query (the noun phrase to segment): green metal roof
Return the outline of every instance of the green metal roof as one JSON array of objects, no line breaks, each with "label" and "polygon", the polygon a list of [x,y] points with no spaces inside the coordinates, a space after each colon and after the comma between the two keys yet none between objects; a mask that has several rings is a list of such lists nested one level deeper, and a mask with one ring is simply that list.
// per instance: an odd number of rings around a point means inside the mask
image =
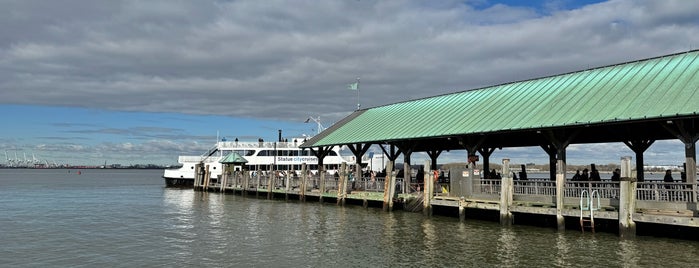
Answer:
[{"label": "green metal roof", "polygon": [[246,159],[236,152],[232,152],[227,155],[227,156],[220,160],[219,159],[219,163],[228,164],[243,164],[248,162]]},{"label": "green metal roof", "polygon": [[592,124],[687,115],[696,115],[699,109],[699,50],[553,76],[511,83],[403,102],[357,111],[307,142],[301,147],[311,147],[447,136]]}]

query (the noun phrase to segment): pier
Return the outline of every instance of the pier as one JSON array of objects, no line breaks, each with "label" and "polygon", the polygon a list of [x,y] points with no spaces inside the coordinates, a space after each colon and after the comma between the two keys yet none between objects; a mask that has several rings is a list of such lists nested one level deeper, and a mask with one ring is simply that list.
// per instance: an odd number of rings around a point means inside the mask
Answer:
[{"label": "pier", "polygon": [[[254,172],[233,170],[233,165],[225,165],[228,171],[220,178],[208,178],[205,165],[197,168],[201,171],[195,180],[195,190],[254,196],[271,199],[276,199],[326,202],[340,205],[351,204],[378,207],[390,212],[397,203],[404,210],[423,213],[429,216],[435,208],[457,210],[460,220],[465,220],[467,211],[490,211],[500,214],[499,220],[502,225],[516,224],[518,215],[551,219],[556,221],[559,230],[566,230],[566,219],[581,222],[575,230],[586,232],[595,232],[595,219],[618,223],[618,234],[622,237],[635,237],[637,223],[646,223],[697,228],[699,224],[699,212],[696,201],[698,185],[687,183],[669,183],[660,181],[638,182],[631,168],[631,157],[625,157],[621,159],[622,172],[620,181],[573,181],[561,175],[554,181],[542,179],[514,180],[510,175],[499,179],[484,179],[474,175],[474,164],[467,169],[450,169],[449,183],[436,183],[431,172],[425,172],[424,184],[418,184],[416,179],[405,181],[396,177],[396,173],[389,164],[386,177],[350,179],[351,166],[343,165],[337,177],[327,174],[315,174],[304,168],[298,171],[270,172],[264,176]],[[501,174],[509,174],[509,160],[504,159]],[[429,163],[425,163],[424,170],[431,170]],[[402,192],[404,181],[409,191]]]}]

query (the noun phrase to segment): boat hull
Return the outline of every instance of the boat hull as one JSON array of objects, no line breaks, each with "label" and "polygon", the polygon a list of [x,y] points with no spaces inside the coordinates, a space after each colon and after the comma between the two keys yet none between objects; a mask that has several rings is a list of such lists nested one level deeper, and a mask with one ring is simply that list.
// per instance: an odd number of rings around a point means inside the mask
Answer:
[{"label": "boat hull", "polygon": [[166,187],[177,188],[193,188],[194,184],[194,179],[188,178],[173,178],[163,177],[165,181]]}]

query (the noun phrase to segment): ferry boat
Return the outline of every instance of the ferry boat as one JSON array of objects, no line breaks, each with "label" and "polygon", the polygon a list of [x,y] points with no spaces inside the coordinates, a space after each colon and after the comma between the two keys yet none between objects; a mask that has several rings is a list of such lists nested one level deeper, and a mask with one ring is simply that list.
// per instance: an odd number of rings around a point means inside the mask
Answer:
[{"label": "ferry boat", "polygon": [[[219,161],[234,151],[247,160],[245,170],[264,172],[274,170],[282,170],[286,171],[293,170],[299,171],[303,163],[307,163],[307,168],[315,173],[318,169],[318,159],[308,149],[302,150],[299,146],[305,141],[306,137],[282,140],[281,133],[278,141],[268,142],[261,139],[254,141],[240,141],[236,138],[233,142],[223,138],[204,154],[196,156],[179,156],[178,162],[181,166],[164,170],[163,176],[167,187],[193,187],[195,174],[195,165],[201,163],[208,166],[212,178],[221,177],[223,166]],[[342,163],[352,164],[356,162],[353,156],[342,156],[339,148],[335,147],[324,159],[324,164],[329,173],[334,173]]]}]

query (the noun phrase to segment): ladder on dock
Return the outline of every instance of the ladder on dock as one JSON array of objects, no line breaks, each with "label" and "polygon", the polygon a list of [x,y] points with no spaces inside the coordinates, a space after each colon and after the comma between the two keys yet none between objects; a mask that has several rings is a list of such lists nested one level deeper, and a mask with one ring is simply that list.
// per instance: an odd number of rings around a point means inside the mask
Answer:
[{"label": "ladder on dock", "polygon": [[[582,232],[585,232],[586,228],[590,229],[593,234],[595,232],[594,211],[599,210],[600,208],[600,198],[599,194],[596,189],[589,192],[587,190],[582,190],[580,197],[580,223]],[[588,214],[587,216],[584,214]]]}]

